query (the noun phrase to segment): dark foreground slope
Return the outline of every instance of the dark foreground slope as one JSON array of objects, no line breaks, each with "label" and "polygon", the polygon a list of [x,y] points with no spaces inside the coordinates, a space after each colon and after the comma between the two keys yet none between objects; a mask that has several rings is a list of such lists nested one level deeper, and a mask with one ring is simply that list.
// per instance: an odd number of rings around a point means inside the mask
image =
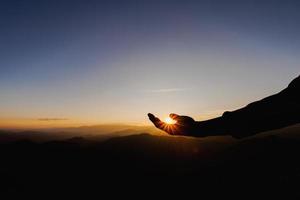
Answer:
[{"label": "dark foreground slope", "polygon": [[216,196],[238,196],[277,197],[300,196],[299,186],[300,182],[300,141],[297,137],[299,127],[289,129],[285,129],[280,132],[292,132],[291,137],[287,137],[288,133],[267,134],[261,137],[238,141],[230,138],[218,138],[196,139],[181,137],[155,136],[147,134],[119,137],[100,142],[86,140],[82,138],[75,138],[63,141],[57,141],[42,143],[36,143],[24,140],[0,145],[0,156],[1,160],[0,173],[1,194],[28,196],[35,195],[41,197],[51,194],[58,194],[62,193],[72,195],[79,193],[84,194],[111,195],[127,195],[134,196],[141,192],[145,195],[158,195],[158,191],[172,195],[181,193],[186,196],[195,194],[201,197],[205,195]]}]

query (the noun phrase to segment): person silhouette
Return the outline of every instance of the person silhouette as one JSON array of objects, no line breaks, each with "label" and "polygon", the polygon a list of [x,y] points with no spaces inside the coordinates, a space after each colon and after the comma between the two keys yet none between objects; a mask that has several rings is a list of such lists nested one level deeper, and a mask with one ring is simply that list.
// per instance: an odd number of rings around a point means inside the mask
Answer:
[{"label": "person silhouette", "polygon": [[213,136],[230,135],[236,138],[242,138],[254,135],[258,133],[281,128],[295,124],[300,123],[300,75],[289,84],[287,88],[276,94],[255,102],[251,103],[244,107],[233,111],[225,111],[222,116],[204,121],[196,121],[192,118],[187,116],[182,116],[174,113],[170,114],[170,117],[177,122],[174,124],[167,124],[163,122],[158,118],[152,114],[148,113],[149,118],[155,126],[171,135],[200,137]]}]

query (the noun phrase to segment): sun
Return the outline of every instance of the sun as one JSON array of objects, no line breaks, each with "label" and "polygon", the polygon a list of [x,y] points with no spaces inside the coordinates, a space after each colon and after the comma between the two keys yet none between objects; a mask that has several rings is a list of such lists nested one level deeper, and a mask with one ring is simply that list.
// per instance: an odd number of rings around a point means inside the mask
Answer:
[{"label": "sun", "polygon": [[169,117],[166,117],[164,121],[165,123],[171,125],[176,123],[176,121]]}]

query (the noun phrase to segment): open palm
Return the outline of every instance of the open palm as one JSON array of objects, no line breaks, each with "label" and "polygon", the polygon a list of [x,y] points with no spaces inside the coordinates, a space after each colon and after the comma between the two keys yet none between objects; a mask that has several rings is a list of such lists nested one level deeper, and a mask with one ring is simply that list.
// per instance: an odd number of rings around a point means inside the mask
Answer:
[{"label": "open palm", "polygon": [[182,116],[175,114],[170,114],[170,118],[171,118],[177,122],[174,124],[168,124],[162,121],[158,118],[153,115],[154,114],[149,113],[148,116],[149,118],[156,127],[166,132],[171,135],[187,135],[185,136],[191,135],[195,130],[196,125],[196,121],[192,118],[187,116]]}]

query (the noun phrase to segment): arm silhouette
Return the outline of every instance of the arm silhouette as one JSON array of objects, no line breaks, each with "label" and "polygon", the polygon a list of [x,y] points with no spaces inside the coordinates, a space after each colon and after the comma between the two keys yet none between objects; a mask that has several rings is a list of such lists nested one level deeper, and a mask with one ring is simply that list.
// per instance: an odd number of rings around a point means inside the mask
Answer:
[{"label": "arm silhouette", "polygon": [[251,136],[261,132],[281,128],[298,123],[300,123],[300,76],[299,76],[291,82],[287,88],[276,94],[250,104],[240,109],[230,112],[228,111],[224,112],[222,116],[212,119],[204,121],[196,121],[192,118],[187,116],[182,116],[175,114],[170,114],[171,118],[177,121],[175,124],[169,125],[163,122],[152,114],[148,114],[149,119],[151,120],[156,127],[172,135],[177,135],[198,137],[213,136],[230,135],[236,138],[241,138]]}]

